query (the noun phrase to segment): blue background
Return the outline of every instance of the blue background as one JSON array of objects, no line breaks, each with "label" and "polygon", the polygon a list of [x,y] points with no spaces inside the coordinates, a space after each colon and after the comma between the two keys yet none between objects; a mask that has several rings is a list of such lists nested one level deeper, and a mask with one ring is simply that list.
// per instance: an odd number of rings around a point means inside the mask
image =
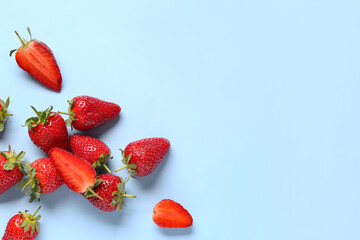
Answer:
[{"label": "blue background", "polygon": [[[57,191],[42,197],[42,231],[37,239],[103,239],[107,237],[139,239],[188,239],[305,240],[360,239],[360,205],[359,173],[360,169],[360,116],[359,112],[360,98],[360,1],[304,0],[298,1],[272,0],[226,0],[220,1],[204,0],[62,1],[34,1],[3,1],[0,10],[0,64],[1,98],[11,97],[10,112],[15,115],[7,122],[5,132],[0,135],[0,148],[5,149],[10,142],[14,149],[27,151],[27,160],[32,161],[46,155],[33,145],[22,125],[33,114],[29,104],[43,110],[51,104],[57,110],[67,110],[67,99],[84,94],[115,102],[122,107],[121,118],[87,133],[106,142],[113,151],[112,170],[121,166],[119,148],[123,148],[130,142],[141,138],[159,136],[168,138],[172,145],[168,156],[152,175],[128,183],[126,191],[139,197],[127,201],[128,207],[121,212],[105,213],[96,209],[81,196],[63,186]],[[47,43],[54,52],[63,76],[63,87],[60,94],[51,91],[39,84],[17,66],[14,57],[8,58],[9,51],[20,46],[14,30],[27,38],[26,26],[31,27],[33,36]],[[194,226],[188,229],[160,229],[151,220],[153,206],[163,198],[171,198],[181,203],[194,217]],[[0,232],[4,231],[8,219],[20,210],[35,210],[39,204],[27,204],[28,199],[13,188],[0,196]]]}]

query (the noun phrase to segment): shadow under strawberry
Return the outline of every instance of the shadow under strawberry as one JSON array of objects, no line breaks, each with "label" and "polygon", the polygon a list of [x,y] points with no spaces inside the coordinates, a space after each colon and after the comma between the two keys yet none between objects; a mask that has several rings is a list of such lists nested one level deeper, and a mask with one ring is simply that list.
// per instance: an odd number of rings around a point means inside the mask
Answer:
[{"label": "shadow under strawberry", "polygon": [[121,125],[119,122],[120,122],[122,117],[119,116],[121,115],[119,115],[114,118],[114,119],[107,123],[99,126],[93,129],[86,131],[87,132],[81,131],[73,131],[73,133],[77,133],[82,134],[86,133],[86,135],[97,138],[99,138],[103,135],[104,135],[110,130],[114,131],[113,130],[114,126],[118,124]]},{"label": "shadow under strawberry", "polygon": [[19,199],[25,196],[24,194],[18,193],[20,192],[16,189],[16,185],[13,186],[5,192],[6,193],[0,194],[0,203],[10,202],[14,202],[14,201]]},{"label": "shadow under strawberry", "polygon": [[159,233],[160,231],[163,235],[172,236],[178,236],[189,235],[193,233],[194,229],[193,227],[187,228],[158,228],[157,226]]}]

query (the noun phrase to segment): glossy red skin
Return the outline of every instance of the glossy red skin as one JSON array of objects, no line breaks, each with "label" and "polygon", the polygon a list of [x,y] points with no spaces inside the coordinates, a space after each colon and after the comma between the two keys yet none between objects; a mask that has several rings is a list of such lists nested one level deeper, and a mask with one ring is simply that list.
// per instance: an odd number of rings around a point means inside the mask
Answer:
[{"label": "glossy red skin", "polygon": [[191,216],[189,212],[185,209],[178,203],[172,200],[168,199],[165,199],[156,204],[153,210],[153,220],[157,225],[161,227],[172,228],[184,228],[192,226],[193,222],[192,216]]},{"label": "glossy red skin", "polygon": [[31,40],[27,46],[21,47],[17,50],[15,58],[20,68],[27,72],[36,79],[48,87],[54,90],[59,92],[61,88],[62,80],[61,74],[55,58],[50,48],[44,43],[40,41],[36,40]]},{"label": "glossy red skin", "polygon": [[0,194],[1,194],[6,191],[13,186],[20,182],[23,177],[23,175],[19,168],[20,167],[15,166],[13,170],[9,171],[10,170],[4,170],[3,167],[4,163],[8,160],[6,158],[1,155],[0,156]]},{"label": "glossy red skin", "polygon": [[167,152],[170,147],[170,141],[164,138],[148,138],[133,142],[127,145],[124,152],[126,158],[129,154],[133,154],[130,159],[129,164],[136,164],[138,168],[134,169],[139,173],[136,176],[140,177],[148,175],[152,173],[161,162],[165,156]]},{"label": "glossy red skin", "polygon": [[41,194],[45,194],[50,193],[58,189],[63,183],[63,181],[60,174],[53,163],[50,158],[40,158],[31,163],[31,166],[36,168],[36,177],[37,177],[39,181],[39,185],[41,189]]},{"label": "glossy red skin", "polygon": [[112,195],[114,191],[118,191],[117,184],[122,182],[119,177],[111,174],[102,174],[97,176],[97,178],[99,178],[103,180],[94,190],[99,196],[103,198],[103,200],[100,199],[96,197],[91,197],[87,198],[94,206],[101,210],[106,212],[110,212],[116,210],[116,206],[112,206],[111,203],[114,196]]},{"label": "glossy red skin", "polygon": [[24,219],[20,218],[20,214],[17,214],[10,219],[7,225],[4,236],[3,236],[2,240],[31,240],[35,239],[38,234],[37,230],[36,229],[32,235],[31,234],[31,229],[30,229],[26,232],[24,232],[24,228],[20,226],[23,220]]},{"label": "glossy red skin", "polygon": [[88,136],[77,134],[72,134],[69,139],[71,151],[73,152],[73,154],[86,160],[92,165],[95,161],[99,160],[99,156],[103,154],[106,155],[110,153],[110,150],[108,146],[103,142],[95,138]]},{"label": "glossy red skin", "polygon": [[94,185],[96,176],[96,173],[93,167],[85,160],[74,155],[69,152],[59,148],[53,148],[49,153],[50,158],[56,167],[62,178],[64,183],[72,190],[79,193],[84,193],[90,187]]},{"label": "glossy red skin", "polygon": [[77,130],[84,131],[92,129],[112,120],[119,114],[121,110],[120,106],[114,103],[104,101],[93,97],[87,96],[79,96],[74,98],[74,104],[71,110],[76,114],[75,116],[76,120],[72,122],[72,126]]},{"label": "glossy red skin", "polygon": [[39,123],[38,126],[32,128],[32,131],[28,130],[29,135],[32,142],[42,150],[47,153],[54,147],[58,147],[65,150],[69,150],[68,141],[68,133],[66,125],[64,119],[58,113],[54,113],[54,116],[48,118],[48,121],[44,126],[43,123]]}]

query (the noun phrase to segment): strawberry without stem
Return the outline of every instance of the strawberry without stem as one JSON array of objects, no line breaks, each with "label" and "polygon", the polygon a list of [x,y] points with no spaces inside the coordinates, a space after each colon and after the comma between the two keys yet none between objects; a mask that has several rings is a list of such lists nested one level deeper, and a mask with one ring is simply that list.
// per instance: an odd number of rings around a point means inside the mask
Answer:
[{"label": "strawberry without stem", "polygon": [[13,116],[12,114],[8,114],[7,111],[8,108],[10,103],[10,98],[8,97],[5,103],[1,98],[0,101],[0,131],[1,133],[4,129],[4,124],[8,116]]},{"label": "strawberry without stem", "polygon": [[66,125],[64,120],[58,113],[52,112],[53,107],[51,106],[42,112],[38,112],[32,105],[31,107],[35,112],[37,116],[27,119],[24,126],[28,126],[28,133],[32,142],[42,150],[47,153],[54,147],[58,147],[68,151],[68,134]]},{"label": "strawberry without stem", "polygon": [[53,148],[49,153],[50,158],[56,167],[62,178],[64,183],[72,190],[78,193],[84,193],[88,191],[92,192],[97,197],[97,194],[93,192],[92,187],[95,183],[96,173],[93,167],[85,160],[74,155],[69,152],[59,148]]},{"label": "strawberry without stem", "polygon": [[172,200],[168,199],[165,199],[156,204],[153,210],[153,220],[157,225],[161,227],[172,228],[184,228],[192,226],[193,222],[192,216],[191,216],[189,212],[185,209],[178,203]]},{"label": "strawberry without stem", "polygon": [[23,192],[26,189],[25,193],[28,194],[30,193],[30,203],[36,199],[40,200],[40,194],[45,194],[50,193],[58,189],[63,183],[62,179],[59,173],[50,158],[40,158],[31,163],[31,164],[27,162],[24,164],[27,171],[27,177],[22,180],[17,187],[22,189]]},{"label": "strawberry without stem", "polygon": [[117,176],[110,174],[102,174],[97,176],[96,182],[93,188],[93,190],[96,194],[102,198],[102,200],[98,198],[93,196],[90,192],[84,195],[93,205],[103,211],[110,212],[116,210],[121,210],[124,204],[125,197],[131,197],[135,198],[135,196],[131,195],[125,193],[125,184],[128,179],[124,181],[123,179]]},{"label": "strawberry without stem", "polygon": [[25,173],[23,165],[24,165],[24,161],[20,161],[25,157],[25,152],[21,152],[17,155],[14,150],[13,153],[10,146],[9,147],[9,151],[2,151],[0,157],[0,194],[1,194],[19,182],[23,177]]},{"label": "strawberry without stem", "polygon": [[3,237],[2,240],[34,240],[40,231],[40,225],[39,221],[41,217],[40,215],[36,216],[41,207],[41,205],[33,215],[29,214],[27,210],[24,212],[20,212],[16,215],[11,218],[8,223]]},{"label": "strawberry without stem", "polygon": [[92,129],[112,120],[119,114],[121,110],[120,106],[114,103],[104,101],[94,97],[86,96],[78,96],[69,101],[69,109],[68,113],[62,112],[58,113],[69,115],[69,119],[66,120],[67,125],[80,131],[84,131]]},{"label": "strawberry without stem", "polygon": [[170,147],[170,141],[164,138],[147,138],[145,139],[139,140],[131,143],[126,146],[125,151],[122,151],[123,158],[122,162],[126,165],[114,171],[116,172],[124,168],[128,168],[129,172],[134,175],[140,177],[148,175],[152,173],[161,162],[165,156],[167,152]]},{"label": "strawberry without stem", "polygon": [[111,172],[106,165],[106,163],[110,157],[111,152],[108,146],[103,142],[93,137],[77,134],[71,135],[69,140],[71,149],[74,155],[75,155],[86,160],[96,169],[100,167],[104,167],[110,174]]},{"label": "strawberry without stem", "polygon": [[10,57],[16,50],[16,56],[15,56],[18,66],[35,78],[48,87],[54,90],[59,92],[61,88],[62,80],[61,74],[55,58],[50,48],[44,43],[35,39],[33,39],[29,28],[26,28],[30,36],[30,41],[26,41],[25,39],[20,37],[16,30],[15,32],[22,44],[20,48],[12,50],[10,53]]}]

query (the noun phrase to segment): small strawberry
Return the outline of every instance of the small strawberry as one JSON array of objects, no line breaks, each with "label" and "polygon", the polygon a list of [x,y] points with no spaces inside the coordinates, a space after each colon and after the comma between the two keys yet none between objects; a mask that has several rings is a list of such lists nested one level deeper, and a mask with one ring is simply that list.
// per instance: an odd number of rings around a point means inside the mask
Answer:
[{"label": "small strawberry", "polygon": [[4,237],[3,235],[2,240],[32,240],[36,238],[36,237],[40,232],[40,225],[39,221],[41,217],[40,215],[36,216],[41,207],[41,205],[33,215],[32,215],[26,210],[25,212],[21,212],[10,219],[5,230]]},{"label": "small strawberry", "polygon": [[26,28],[30,36],[30,41],[26,41],[25,39],[20,37],[16,30],[15,32],[22,44],[20,48],[10,51],[10,57],[15,51],[17,56],[15,56],[18,66],[45,85],[50,88],[54,90],[59,92],[61,88],[62,80],[61,74],[55,58],[50,48],[44,43],[35,39],[33,39],[29,28]]},{"label": "small strawberry", "polygon": [[153,210],[153,220],[157,225],[161,227],[172,228],[184,228],[192,226],[193,222],[192,216],[190,214],[187,210],[183,208],[183,206],[176,202],[172,200],[168,199],[165,199],[160,201],[160,202],[156,204]]},{"label": "small strawberry", "polygon": [[60,148],[54,147],[49,153],[50,158],[56,167],[62,178],[64,183],[72,190],[78,193],[84,193],[89,191],[98,197],[96,193],[92,191],[92,186],[94,186],[96,177],[96,173],[93,167],[87,161],[72,154],[71,153]]},{"label": "small strawberry", "polygon": [[122,151],[123,160],[121,161],[126,165],[114,171],[116,172],[124,168],[128,168],[129,172],[134,175],[140,177],[148,175],[152,173],[161,162],[165,156],[167,152],[170,147],[170,141],[164,138],[148,138],[140,140],[131,143],[126,146],[125,151],[120,150]]},{"label": "small strawberry", "polygon": [[2,151],[0,157],[0,194],[1,194],[16,184],[20,182],[23,177],[25,173],[24,166],[23,168],[24,162],[20,160],[25,157],[25,152],[21,152],[17,155],[14,150],[13,153],[10,146],[9,147],[9,151]]},{"label": "small strawberry", "polygon": [[115,118],[119,114],[121,110],[120,106],[114,103],[108,102],[98,99],[94,97],[86,96],[78,96],[69,101],[69,109],[68,113],[60,112],[58,113],[69,115],[69,119],[66,120],[67,125],[78,130],[83,131],[89,130],[99,126]]},{"label": "small strawberry", "polygon": [[0,101],[0,131],[1,133],[4,129],[4,124],[8,116],[13,116],[12,114],[8,114],[7,111],[8,108],[10,103],[10,98],[8,97],[5,103],[1,98]]},{"label": "small strawberry", "polygon": [[106,165],[106,163],[110,157],[111,152],[108,146],[103,142],[93,137],[77,134],[72,134],[69,139],[71,149],[74,155],[75,155],[86,160],[96,169],[100,167],[104,167],[110,174],[111,172]]},{"label": "small strawberry", "polygon": [[66,125],[64,120],[58,113],[52,112],[53,107],[51,106],[42,112],[38,112],[32,105],[31,107],[35,112],[37,116],[36,117],[32,117],[26,120],[25,124],[28,128],[28,133],[32,142],[42,150],[47,153],[54,147],[58,147],[67,150],[69,149],[68,144],[68,133]]},{"label": "small strawberry", "polygon": [[93,188],[93,190],[96,194],[102,198],[102,200],[96,197],[90,192],[84,195],[93,205],[101,210],[106,212],[110,212],[116,210],[121,210],[124,204],[124,197],[131,197],[135,198],[137,196],[130,195],[125,193],[125,184],[128,179],[125,181],[120,177],[110,174],[102,174],[97,176],[96,182]]},{"label": "small strawberry", "polygon": [[16,188],[22,188],[22,192],[26,189],[25,193],[28,194],[30,193],[30,202],[32,202],[36,199],[40,200],[40,194],[45,194],[50,193],[58,189],[63,183],[62,179],[60,175],[52,161],[48,158],[40,158],[31,163],[27,162],[24,165],[27,171],[27,177],[22,180]]}]

